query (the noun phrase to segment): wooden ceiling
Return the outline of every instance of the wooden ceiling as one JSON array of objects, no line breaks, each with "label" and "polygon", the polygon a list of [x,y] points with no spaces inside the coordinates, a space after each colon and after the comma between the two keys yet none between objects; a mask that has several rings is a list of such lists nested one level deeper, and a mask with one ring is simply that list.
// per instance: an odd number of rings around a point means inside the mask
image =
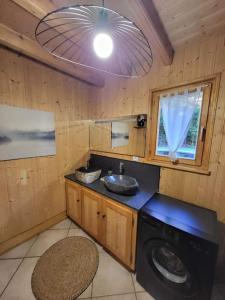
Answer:
[{"label": "wooden ceiling", "polygon": [[[174,49],[186,43],[195,39],[201,39],[216,32],[225,32],[225,0],[121,0],[105,0],[105,6],[116,11],[134,21],[144,32],[152,47],[154,59],[161,59],[164,64],[172,64]],[[70,66],[60,60],[49,58],[37,44],[34,37],[34,31],[38,21],[42,18],[49,12],[61,7],[80,4],[102,5],[102,0],[4,0],[0,0],[0,43],[4,44],[9,47],[13,46],[13,41],[18,40],[15,49],[25,54],[29,53],[30,49],[35,52],[34,58],[40,61],[43,56],[42,61],[64,71],[68,69],[70,74],[78,77],[85,81],[98,86],[102,86],[104,79],[101,74],[85,69],[76,65]],[[10,33],[10,42],[9,44],[7,38]],[[29,44],[24,46],[24,39]]]},{"label": "wooden ceiling", "polygon": [[[210,35],[217,32],[225,32],[225,0],[152,0],[157,10],[166,31],[174,48],[184,44],[190,40],[197,39]],[[36,6],[35,13],[39,12],[39,18],[44,12],[48,12],[55,8],[59,8],[63,6],[67,6],[79,4],[89,4],[102,5],[102,0],[34,0],[32,1],[16,0],[17,3],[22,5],[26,2],[31,2],[31,7]],[[151,2],[151,0],[141,1],[143,0],[105,0],[105,6],[115,10],[135,21],[139,25],[144,26],[139,13],[135,4],[135,2]],[[147,27],[142,30],[148,31]]]},{"label": "wooden ceiling", "polygon": [[175,48],[186,43],[195,39],[201,39],[206,37],[215,33],[225,32],[225,0],[153,0],[158,12],[161,19],[172,44]]},{"label": "wooden ceiling", "polygon": [[[0,0],[0,44],[1,44],[35,59],[48,64],[55,68],[59,69],[63,66],[62,70],[70,69],[68,73],[73,76],[81,79],[89,83],[99,86],[103,86],[104,78],[104,74],[94,70],[88,69],[84,66],[70,63],[54,57],[54,61],[51,55],[41,48],[36,41],[34,33],[39,20],[46,16],[50,12],[62,7],[80,4],[88,4],[102,6],[102,0],[75,0],[64,1],[44,0]],[[174,51],[153,3],[152,0],[125,0],[121,1],[105,0],[105,6],[122,14],[135,22],[139,28],[143,30],[152,47],[154,57],[163,61],[164,64],[171,64],[173,60]],[[76,43],[76,39],[72,42]]]},{"label": "wooden ceiling", "polygon": [[[164,63],[168,65],[172,63],[174,51],[162,24],[158,16],[158,14],[152,1],[153,0],[125,0],[121,1],[117,0],[105,0],[105,6],[120,13],[121,15],[125,16],[136,23],[139,28],[141,28],[152,46],[153,54],[161,58]],[[102,6],[103,0],[32,0],[34,1],[26,0],[10,0],[17,4],[35,16],[39,19],[43,18],[47,13],[59,8],[68,6],[85,4],[88,5],[95,5]]]}]

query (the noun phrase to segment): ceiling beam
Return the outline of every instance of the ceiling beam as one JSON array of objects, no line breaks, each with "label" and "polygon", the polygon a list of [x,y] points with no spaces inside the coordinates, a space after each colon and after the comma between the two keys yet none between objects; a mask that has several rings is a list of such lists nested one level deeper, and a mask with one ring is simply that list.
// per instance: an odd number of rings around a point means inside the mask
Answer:
[{"label": "ceiling beam", "polygon": [[165,64],[168,65],[172,64],[174,55],[174,50],[162,22],[160,18],[157,10],[152,0],[135,0],[136,7],[134,7],[135,11],[135,14],[137,14],[137,19],[142,26],[145,31],[146,36],[150,43],[154,48],[155,52],[160,56]]},{"label": "ceiling beam", "polygon": [[83,67],[77,66],[74,64],[68,63],[49,54],[41,48],[38,43],[19,33],[15,31],[1,23],[0,24],[0,44],[14,50],[15,51],[42,63],[43,63],[53,68],[70,75],[89,84],[96,86],[103,87],[105,82],[104,83],[104,78],[100,76],[97,72]]},{"label": "ceiling beam", "polygon": [[15,3],[39,19],[41,19],[48,13],[57,9],[55,5],[49,0],[44,1],[44,3],[43,5],[43,1],[39,1],[21,0],[11,0]]},{"label": "ceiling beam", "polygon": [[[142,29],[151,45],[155,54],[161,58],[164,64],[168,65],[172,64],[174,55],[174,50],[162,22],[160,18],[157,10],[152,0],[130,0],[130,8],[134,16],[138,26]],[[58,8],[49,0],[32,1],[28,0],[11,0],[15,3],[39,19],[43,18],[46,14]],[[107,3],[110,4],[110,2]]]}]

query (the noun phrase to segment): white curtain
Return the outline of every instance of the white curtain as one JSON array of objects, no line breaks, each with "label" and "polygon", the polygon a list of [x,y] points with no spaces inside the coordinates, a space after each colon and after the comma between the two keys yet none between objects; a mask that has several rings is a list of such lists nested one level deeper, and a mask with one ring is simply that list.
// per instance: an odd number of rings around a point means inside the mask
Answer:
[{"label": "white curtain", "polygon": [[185,91],[183,95],[177,94],[169,95],[165,97],[162,95],[160,98],[160,105],[162,113],[163,119],[163,123],[166,135],[166,137],[169,149],[169,156],[173,162],[177,157],[176,152],[183,143],[187,135],[192,118],[196,107],[200,99],[201,93],[201,88],[197,88],[196,92],[191,92]]}]

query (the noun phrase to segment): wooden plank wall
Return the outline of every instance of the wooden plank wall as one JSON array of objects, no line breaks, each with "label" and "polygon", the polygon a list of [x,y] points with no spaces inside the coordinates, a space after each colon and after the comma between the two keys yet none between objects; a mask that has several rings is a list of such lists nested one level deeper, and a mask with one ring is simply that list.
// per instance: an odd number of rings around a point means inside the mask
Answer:
[{"label": "wooden plank wall", "polygon": [[53,70],[0,47],[0,104],[16,106],[53,112],[55,113],[56,131],[56,140],[57,152],[56,156],[0,162],[0,243],[9,239],[65,211],[64,175],[72,171],[83,163],[89,151],[89,122],[85,121],[88,117],[88,109],[87,102],[90,95],[90,91],[91,87],[59,72]]},{"label": "wooden plank wall", "polygon": [[200,175],[191,173],[162,168],[160,186],[160,192],[213,209],[217,211],[220,219],[225,222],[225,156],[225,134],[224,130],[225,114],[225,35],[221,35],[197,44],[190,45],[177,49],[173,64],[168,67],[162,66],[156,61],[150,74],[145,78],[129,80],[113,79],[107,78],[105,89],[96,89],[98,94],[97,99],[90,104],[92,118],[99,119],[103,119],[109,117],[116,117],[126,115],[144,113],[148,113],[149,95],[151,89],[159,88],[170,84],[175,85],[182,82],[186,82],[215,73],[222,72],[222,77],[214,130],[213,145],[210,160],[210,166],[211,176]]},{"label": "wooden plank wall", "polygon": [[[215,122],[213,139],[210,158],[210,166],[211,176],[196,174],[164,168],[161,169],[160,192],[174,197],[212,209],[217,211],[219,220],[225,223],[225,35],[218,35],[194,44],[188,44],[176,50],[174,61],[171,66],[162,66],[158,62],[154,62],[153,68],[150,74],[145,78],[130,80],[113,79],[107,78],[106,86],[103,90],[97,89],[97,99],[91,103],[90,109],[92,118],[96,118],[104,119],[108,117],[116,117],[126,115],[144,113],[148,113],[149,95],[151,89],[158,88],[171,84],[176,84],[184,82],[189,82],[198,78],[221,72],[222,76]],[[225,241],[223,249],[225,257]]]}]

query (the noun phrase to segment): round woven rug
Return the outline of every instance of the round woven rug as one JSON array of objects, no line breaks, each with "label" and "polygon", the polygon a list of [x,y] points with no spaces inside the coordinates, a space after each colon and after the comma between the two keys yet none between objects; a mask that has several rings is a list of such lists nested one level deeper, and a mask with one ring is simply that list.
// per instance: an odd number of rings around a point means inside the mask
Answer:
[{"label": "round woven rug", "polygon": [[81,237],[68,237],[56,243],[47,250],[38,261],[32,275],[31,283],[34,296],[39,300],[68,300],[75,299],[81,295],[88,287],[91,283],[95,275],[98,268],[99,260],[98,251],[95,244],[87,238]]}]

